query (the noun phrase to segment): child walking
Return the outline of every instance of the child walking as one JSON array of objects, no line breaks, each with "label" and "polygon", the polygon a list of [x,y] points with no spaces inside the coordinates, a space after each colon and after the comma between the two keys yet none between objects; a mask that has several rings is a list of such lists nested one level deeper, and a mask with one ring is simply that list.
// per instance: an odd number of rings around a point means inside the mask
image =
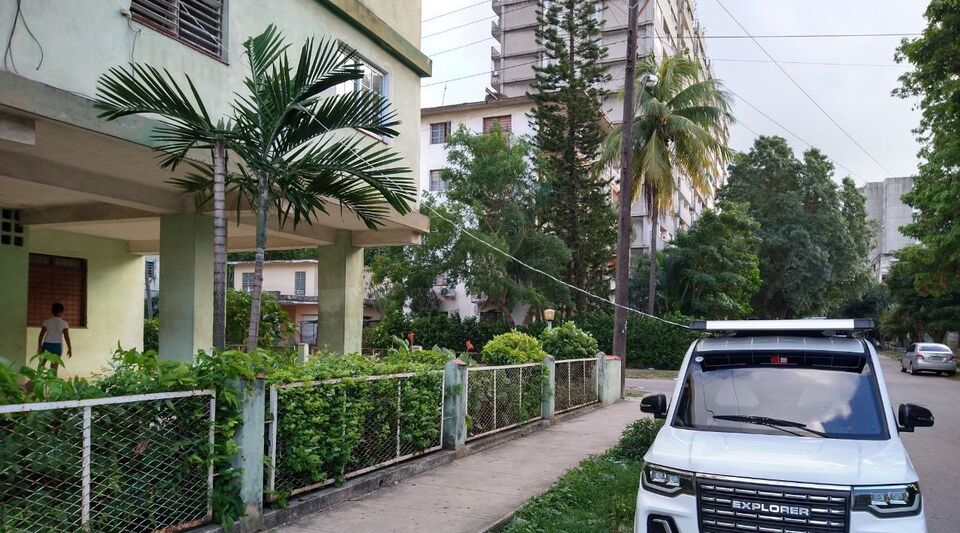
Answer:
[{"label": "child walking", "polygon": [[[62,357],[63,353],[63,343],[66,342],[67,350],[67,357],[72,357],[72,346],[67,322],[60,317],[65,308],[61,303],[57,302],[52,305],[51,309],[52,317],[44,321],[41,328],[38,339],[38,353],[48,352]],[[53,362],[52,369],[56,372],[59,365]],[[41,367],[46,363],[42,362]]]}]

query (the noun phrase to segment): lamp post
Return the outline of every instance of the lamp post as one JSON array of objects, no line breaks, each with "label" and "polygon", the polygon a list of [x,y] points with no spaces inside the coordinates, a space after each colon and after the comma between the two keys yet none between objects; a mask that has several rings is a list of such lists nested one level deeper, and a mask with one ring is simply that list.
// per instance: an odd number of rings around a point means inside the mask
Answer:
[{"label": "lamp post", "polygon": [[547,323],[547,329],[552,329],[552,323],[555,318],[555,309],[549,308],[544,310],[543,315],[544,319]]}]

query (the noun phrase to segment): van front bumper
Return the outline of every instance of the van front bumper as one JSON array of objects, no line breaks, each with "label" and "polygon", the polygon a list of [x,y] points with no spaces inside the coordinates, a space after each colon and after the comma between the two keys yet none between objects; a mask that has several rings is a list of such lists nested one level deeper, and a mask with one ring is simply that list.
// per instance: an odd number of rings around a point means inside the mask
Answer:
[{"label": "van front bumper", "polygon": [[[647,491],[641,487],[638,491],[634,525],[634,533],[650,533],[647,528],[648,518],[652,515],[670,517],[676,526],[674,533],[700,533],[697,511],[697,501],[695,496],[685,494],[669,497]],[[919,515],[895,518],[879,518],[867,512],[851,512],[849,533],[927,533],[925,518],[922,508]]]}]

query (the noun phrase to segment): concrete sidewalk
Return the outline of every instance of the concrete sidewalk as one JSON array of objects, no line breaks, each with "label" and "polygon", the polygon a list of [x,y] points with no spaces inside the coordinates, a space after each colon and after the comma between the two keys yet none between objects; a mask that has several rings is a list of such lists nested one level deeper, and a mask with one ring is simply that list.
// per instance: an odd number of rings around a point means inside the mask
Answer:
[{"label": "concrete sidewalk", "polygon": [[496,523],[531,498],[549,488],[559,476],[591,454],[601,453],[616,443],[625,427],[641,416],[638,402],[628,400],[561,422],[554,426],[479,452],[404,481],[394,486],[382,489],[273,530],[277,533],[363,533],[398,532],[477,533]]}]

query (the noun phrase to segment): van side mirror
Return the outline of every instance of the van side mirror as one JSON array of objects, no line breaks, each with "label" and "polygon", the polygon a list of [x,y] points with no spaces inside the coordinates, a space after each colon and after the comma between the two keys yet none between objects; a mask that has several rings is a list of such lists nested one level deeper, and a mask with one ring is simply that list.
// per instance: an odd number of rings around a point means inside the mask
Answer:
[{"label": "van side mirror", "polygon": [[900,404],[898,412],[898,420],[900,432],[913,432],[916,427],[930,427],[934,425],[934,416],[930,410],[922,406],[907,403],[909,404]]},{"label": "van side mirror", "polygon": [[654,418],[659,419],[666,418],[668,404],[665,394],[657,394],[644,397],[640,403],[642,412],[653,414]]}]

